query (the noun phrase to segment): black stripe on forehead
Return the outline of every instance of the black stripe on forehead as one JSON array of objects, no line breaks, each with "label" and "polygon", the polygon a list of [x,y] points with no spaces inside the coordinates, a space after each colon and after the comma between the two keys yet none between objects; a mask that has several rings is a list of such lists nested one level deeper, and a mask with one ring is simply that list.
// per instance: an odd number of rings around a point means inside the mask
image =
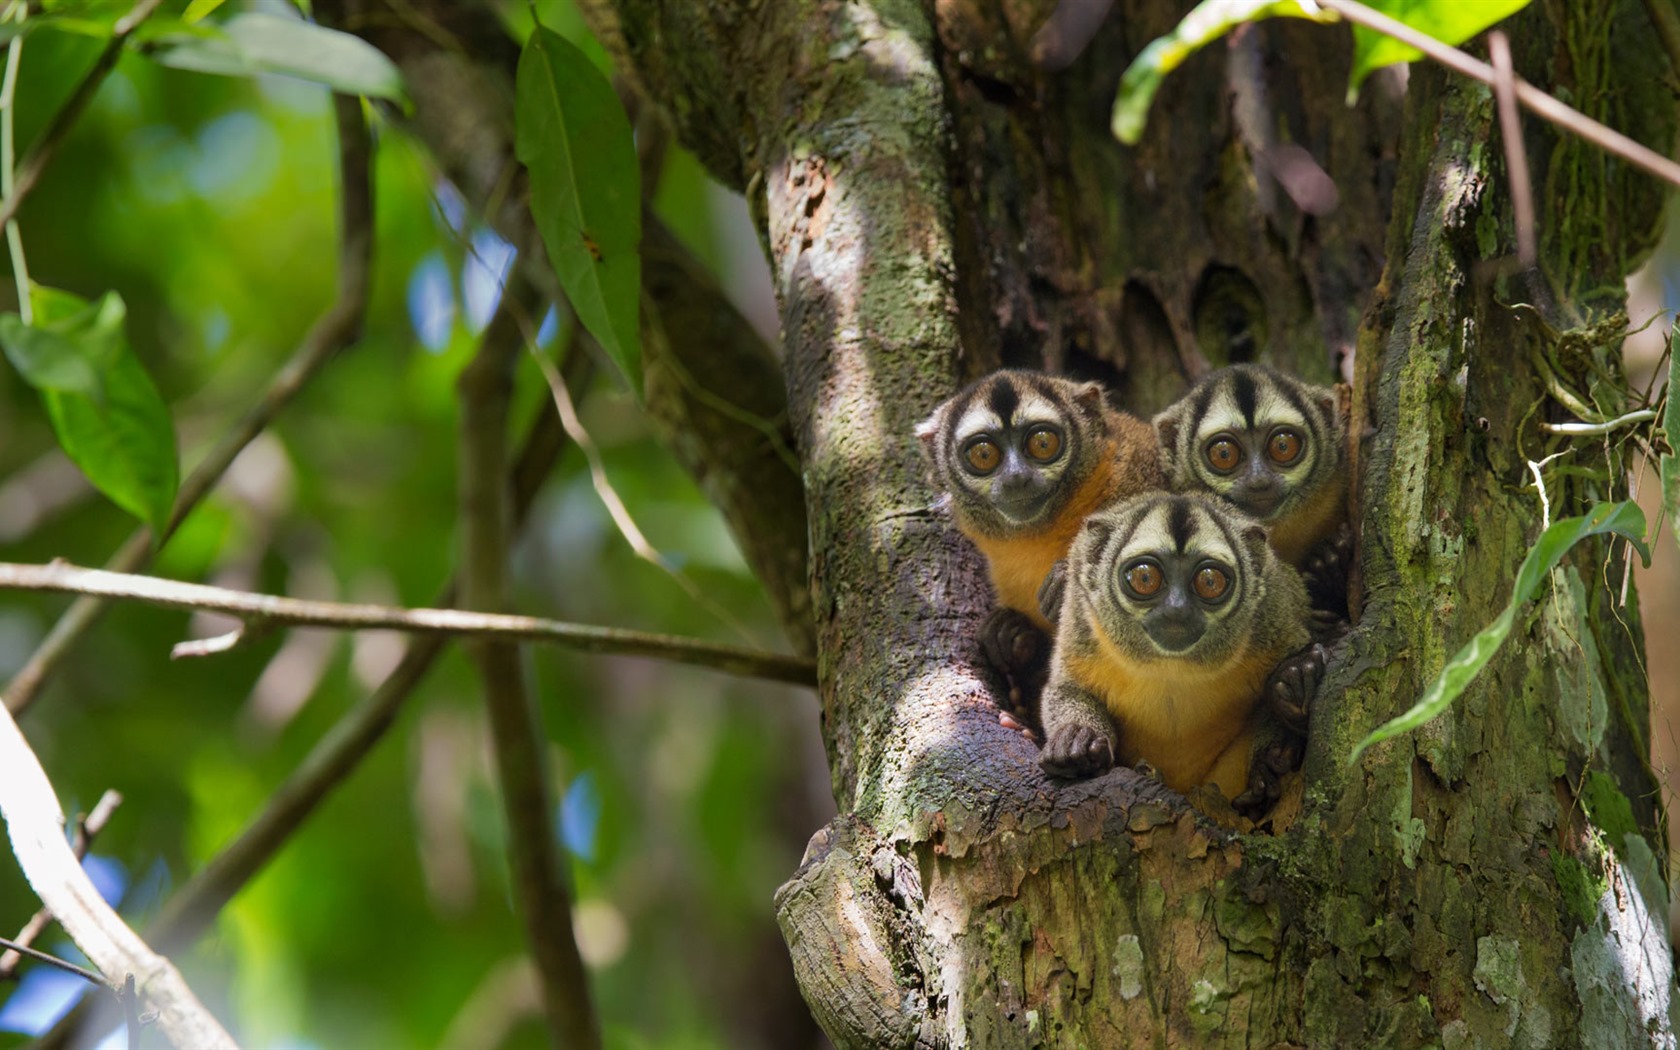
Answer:
[{"label": "black stripe on forehead", "polygon": [[1182,498],[1175,498],[1170,501],[1167,528],[1175,550],[1180,553],[1184,552],[1193,534],[1194,529],[1192,518],[1190,501]]},{"label": "black stripe on forehead", "polygon": [[987,396],[988,406],[1004,425],[1011,423],[1015,412],[1019,406],[1019,396],[1013,383],[1007,379],[1000,377],[993,382]]},{"label": "black stripe on forehead", "polygon": [[1289,403],[1307,423],[1315,438],[1321,436],[1324,426],[1321,410],[1304,393],[1302,386],[1296,382],[1281,381],[1275,384],[1276,393]]},{"label": "black stripe on forehead", "polygon": [[1258,392],[1254,378],[1245,370],[1235,370],[1231,376],[1231,386],[1233,398],[1249,429],[1253,429],[1256,423],[1256,416]]}]

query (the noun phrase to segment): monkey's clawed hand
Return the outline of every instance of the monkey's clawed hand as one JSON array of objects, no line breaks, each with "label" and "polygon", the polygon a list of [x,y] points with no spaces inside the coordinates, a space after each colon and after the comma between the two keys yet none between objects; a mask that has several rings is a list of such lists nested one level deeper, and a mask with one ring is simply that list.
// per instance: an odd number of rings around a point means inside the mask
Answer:
[{"label": "monkey's clawed hand", "polygon": [[1323,639],[1325,628],[1337,621],[1342,621],[1342,630],[1348,617],[1348,583],[1354,551],[1354,536],[1350,525],[1344,522],[1333,535],[1317,545],[1309,552],[1301,573],[1313,609],[1331,614],[1322,627],[1315,615],[1314,631]]},{"label": "monkey's clawed hand", "polygon": [[1063,726],[1049,736],[1039,756],[1040,767],[1050,776],[1068,779],[1082,779],[1106,772],[1114,763],[1114,746],[1109,737],[1099,729],[1084,725]]},{"label": "monkey's clawed hand", "polygon": [[1257,820],[1276,803],[1281,794],[1282,777],[1300,767],[1304,752],[1305,738],[1290,732],[1278,732],[1275,737],[1258,746],[1251,760],[1246,791],[1232,802],[1233,809],[1253,820]]},{"label": "monkey's clawed hand", "polygon": [[982,626],[979,637],[983,658],[1002,680],[1005,692],[999,697],[1000,723],[1033,739],[1033,712],[1047,675],[1051,640],[1025,615],[1015,610],[1000,607],[994,610]]},{"label": "monkey's clawed hand", "polygon": [[1305,736],[1307,730],[1311,707],[1326,665],[1328,653],[1324,645],[1315,642],[1287,658],[1274,669],[1266,684],[1264,697],[1276,719],[1292,733]]}]

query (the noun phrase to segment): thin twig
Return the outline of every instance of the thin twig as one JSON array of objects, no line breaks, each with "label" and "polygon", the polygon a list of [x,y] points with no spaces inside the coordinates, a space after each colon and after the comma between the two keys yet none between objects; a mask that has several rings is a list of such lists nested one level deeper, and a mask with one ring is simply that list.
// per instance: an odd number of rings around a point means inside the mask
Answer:
[{"label": "thin twig", "polygon": [[[171,952],[190,946],[207,929],[221,909],[277,854],[331,793],[344,783],[384,737],[419,684],[424,680],[452,638],[438,634],[411,638],[400,661],[375,690],[342,717],[268,797],[261,811],[168,899],[146,931],[147,938],[162,951]],[[555,414],[540,410],[508,479],[516,524],[526,521],[540,488],[564,449],[567,440]],[[77,1034],[101,1027],[88,1017],[96,1005],[86,1000],[40,1039],[36,1050],[63,1050],[77,1043]],[[572,384],[584,387],[595,365],[587,353],[566,353],[564,370]],[[446,607],[455,601],[456,586],[453,580],[440,591],[435,604]]]},{"label": "thin twig", "polygon": [[[316,322],[292,358],[276,373],[256,405],[210,451],[180,487],[168,526],[154,544],[150,528],[140,528],[106,564],[114,572],[132,572],[147,566],[155,550],[169,540],[186,516],[207,496],[237,457],[277,416],[333,356],[359,340],[366,309],[372,258],[374,198],[370,173],[371,144],[358,99],[339,96],[334,101],[340,152],[341,190],[341,223],[338,297],[333,306]],[[103,611],[104,603],[88,597],[71,604],[2,692],[7,708],[19,715],[31,704],[50,675]]]},{"label": "thin twig", "polygon": [[53,966],[82,978],[96,985],[115,992],[119,989],[97,972],[84,968],[48,953],[37,950],[27,944],[0,937],[0,948],[4,948],[8,957],[29,958]]},{"label": "thin twig", "polygon": [[[121,803],[123,798],[116,790],[106,790],[90,814],[77,819],[71,842],[71,851],[78,861],[84,859],[93,841]],[[25,946],[31,945],[52,922],[51,910],[41,907],[22,928],[9,944]],[[22,956],[12,948],[0,954],[0,981],[14,977]]]},{"label": "thin twig", "polygon": [[14,854],[30,885],[84,955],[105,975],[105,983],[114,985],[113,975],[137,974],[149,1000],[157,1006],[160,1027],[174,1045],[208,1048],[235,1047],[233,1040],[196,998],[175,967],[138,937],[104,901],[63,836],[63,812],[51,784],[9,712],[0,711],[0,793],[0,813],[5,819]]},{"label": "thin twig", "polygon": [[11,222],[23,201],[37,184],[44,170],[54,157],[64,138],[75,124],[115,65],[129,36],[161,5],[162,0],[139,0],[129,12],[115,23],[112,35],[90,69],[78,83],[71,95],[53,116],[23,160],[11,190],[0,203],[0,225]]},{"label": "thin twig", "polygon": [[1537,243],[1532,190],[1520,117],[1514,90],[1514,75],[1508,39],[1502,32],[1495,30],[1489,34],[1488,47],[1495,75],[1495,92],[1507,165],[1508,183],[1512,197],[1519,262],[1526,268],[1535,267],[1537,260]]},{"label": "thin twig", "polygon": [[548,385],[560,418],[570,439],[585,455],[595,491],[621,535],[639,558],[659,568],[681,587],[688,596],[740,636],[750,641],[753,636],[738,619],[709,598],[694,581],[676,567],[646,539],[611,483],[598,448],[580,421],[565,381],[553,364],[536,346],[534,340],[529,340],[529,348]]},{"label": "thin twig", "polygon": [[[1680,165],[1630,138],[1582,114],[1520,78],[1514,78],[1513,88],[1518,100],[1535,113],[1656,177],[1680,187]],[[1316,0],[1319,6],[1337,13],[1350,22],[1403,42],[1458,73],[1494,87],[1496,78],[1493,67],[1354,0]]]},{"label": "thin twig", "polygon": [[1540,427],[1544,430],[1554,433],[1579,436],[1608,434],[1623,426],[1656,419],[1655,409],[1640,409],[1601,423],[1553,423],[1541,422]]},{"label": "thin twig", "polygon": [[[552,822],[559,806],[546,755],[547,736],[539,709],[523,675],[517,645],[482,638],[467,647],[482,678],[498,787],[506,828],[506,850],[518,913],[538,976],[544,1011],[556,1045],[596,1050],[601,1046],[600,1028],[573,928],[571,892],[563,855]],[[513,387],[513,369],[524,343],[516,315],[526,311],[506,292],[476,356],[462,372],[458,385],[461,419],[459,430],[459,519],[462,533],[461,600],[466,609],[498,610],[508,605],[510,536],[505,485],[506,417]]]},{"label": "thin twig", "polygon": [[[15,148],[15,116],[16,88],[24,39],[20,31],[9,43],[3,82],[0,86],[0,198],[8,198],[13,195]],[[14,217],[3,224],[15,281],[20,318],[26,326],[34,322],[26,257],[18,224]],[[0,18],[1,23],[13,17],[20,22],[27,18],[27,9],[16,5],[8,7],[5,18]]]},{"label": "thin twig", "polygon": [[[71,593],[180,609],[217,612],[258,624],[357,630],[386,629],[419,634],[437,634],[507,641],[540,641],[592,653],[646,656],[740,675],[803,685],[815,685],[815,666],[812,660],[725,644],[640,631],[563,622],[534,617],[433,608],[405,608],[367,604],[305,600],[79,567],[60,560],[47,564],[0,563],[0,589]],[[186,655],[198,646],[187,643]]]}]

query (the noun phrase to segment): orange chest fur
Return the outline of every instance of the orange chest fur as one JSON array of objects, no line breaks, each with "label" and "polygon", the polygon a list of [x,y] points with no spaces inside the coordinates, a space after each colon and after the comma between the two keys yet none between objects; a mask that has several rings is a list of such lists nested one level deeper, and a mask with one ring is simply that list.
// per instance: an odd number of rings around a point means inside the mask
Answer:
[{"label": "orange chest fur", "polygon": [[[1068,661],[1074,678],[1100,698],[1119,729],[1120,762],[1128,765],[1144,759],[1157,769],[1168,786],[1184,792],[1206,782],[1232,746],[1248,739],[1253,710],[1263,691],[1265,681],[1282,655],[1245,650],[1216,668],[1174,659],[1135,661],[1127,658],[1097,629],[1097,651]],[[1235,774],[1237,791],[1247,772],[1246,757]],[[1220,787],[1234,798],[1233,785],[1221,782]]]}]

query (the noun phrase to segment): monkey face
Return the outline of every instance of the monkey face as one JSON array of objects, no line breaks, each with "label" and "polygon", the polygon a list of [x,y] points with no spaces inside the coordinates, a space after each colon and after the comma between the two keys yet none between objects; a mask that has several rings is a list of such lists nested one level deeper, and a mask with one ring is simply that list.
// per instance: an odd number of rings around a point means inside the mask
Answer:
[{"label": "monkey face", "polygon": [[1340,467],[1334,399],[1326,392],[1259,365],[1239,365],[1211,374],[1179,403],[1156,418],[1156,425],[1177,483],[1214,492],[1260,522],[1275,523],[1301,506],[1325,479]]},{"label": "monkey face", "polygon": [[1091,469],[1097,447],[1105,435],[1101,388],[1029,372],[1005,371],[987,377],[949,400],[918,430],[928,453],[960,513],[983,531],[1001,535],[1031,530],[1051,521]]},{"label": "monkey face", "polygon": [[1218,502],[1202,496],[1155,494],[1126,502],[1092,517],[1075,548],[1073,573],[1082,587],[1097,625],[1119,649],[1136,659],[1182,659],[1205,664],[1221,664],[1238,650],[1263,590],[1262,570],[1269,553],[1263,529]]}]

